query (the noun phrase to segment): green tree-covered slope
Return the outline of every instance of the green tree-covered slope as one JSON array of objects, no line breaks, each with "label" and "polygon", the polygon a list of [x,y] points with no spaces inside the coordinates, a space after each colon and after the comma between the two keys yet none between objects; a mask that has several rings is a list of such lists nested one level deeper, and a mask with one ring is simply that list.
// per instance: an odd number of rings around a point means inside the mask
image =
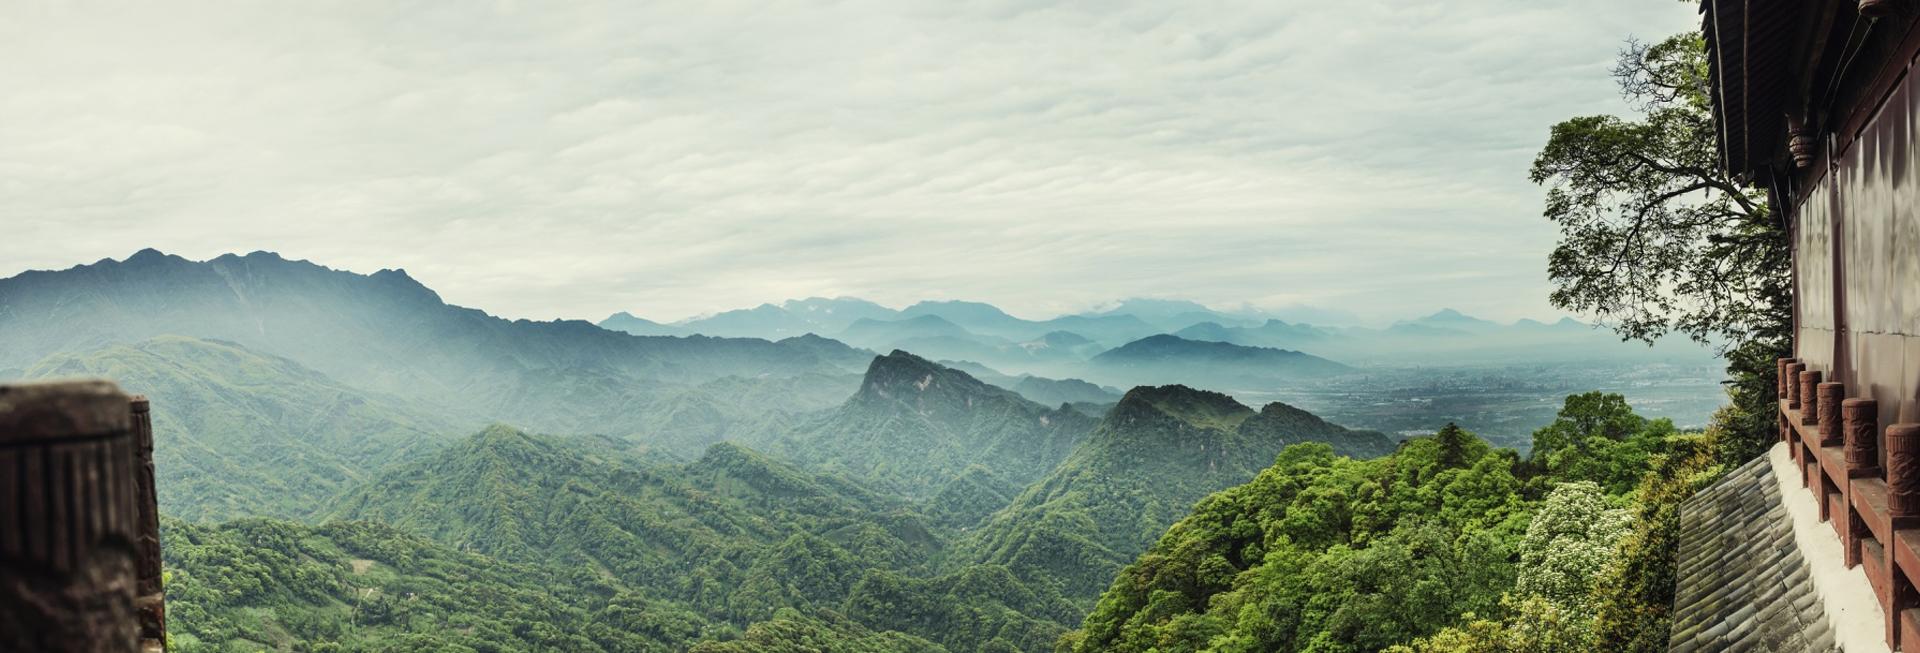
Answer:
[{"label": "green tree-covered slope", "polygon": [[696,613],[580,567],[561,568],[510,563],[458,550],[373,522],[332,522],[318,527],[267,519],[247,519],[211,527],[166,519],[162,528],[170,644],[177,653],[208,651],[493,651],[664,652],[685,650],[687,641],[732,635],[731,626],[713,624]]},{"label": "green tree-covered slope", "polygon": [[[518,563],[578,570],[689,608],[707,620],[748,630],[750,642],[788,636],[799,639],[845,630],[833,625],[838,614],[877,634],[893,631],[968,652],[993,642],[1027,651],[1046,650],[1080,613],[1053,593],[1028,588],[1004,568],[989,566],[946,568],[935,564],[947,546],[947,536],[904,499],[878,492],[843,476],[813,472],[778,461],[734,443],[715,444],[701,459],[685,466],[642,461],[627,455],[625,443],[606,438],[552,438],[496,425],[436,455],[397,468],[342,498],[336,516],[389,523],[447,545]],[[814,621],[781,618],[788,608]]]},{"label": "green tree-covered slope", "polygon": [[1113,572],[1147,547],[1198,500],[1215,491],[1246,481],[1263,469],[1290,443],[1314,440],[1332,441],[1346,455],[1379,455],[1392,447],[1384,434],[1349,431],[1282,404],[1272,404],[1257,413],[1225,395],[1178,386],[1133,388],[1106,416],[1073,454],[992,518],[966,543],[968,559],[1011,567],[1026,578],[1059,584],[1067,596],[1088,601],[1110,582]]},{"label": "green tree-covered slope", "polygon": [[299,518],[316,513],[329,497],[371,478],[384,465],[413,458],[443,446],[465,427],[402,399],[358,391],[287,359],[262,354],[233,343],[169,336],[82,353],[52,355],[28,371],[29,378],[94,376],[115,379],[126,392],[147,395],[152,401],[157,485],[162,511],[185,519],[214,520],[253,515]]},{"label": "green tree-covered slope", "polygon": [[[1062,639],[1060,650],[1078,653],[1278,652],[1355,653],[1388,650],[1404,653],[1650,651],[1664,645],[1666,611],[1671,599],[1673,507],[1715,472],[1709,453],[1714,435],[1677,435],[1665,420],[1640,420],[1615,394],[1571,396],[1557,421],[1536,433],[1536,458],[1527,461],[1451,425],[1431,436],[1408,440],[1391,456],[1357,461],[1316,442],[1292,446],[1250,482],[1210,495],[1119,574],[1077,631]],[[1610,480],[1624,475],[1642,478],[1637,488],[1608,492]]]},{"label": "green tree-covered slope", "polygon": [[988,385],[961,371],[947,368],[901,350],[873,359],[857,392],[837,408],[766,444],[770,451],[817,468],[839,471],[874,480],[905,495],[920,498],[934,496],[972,465],[981,465],[1016,488],[1044,474],[1068,455],[1085,436],[1094,421],[1081,413],[1064,407],[1050,409],[1002,388]]}]

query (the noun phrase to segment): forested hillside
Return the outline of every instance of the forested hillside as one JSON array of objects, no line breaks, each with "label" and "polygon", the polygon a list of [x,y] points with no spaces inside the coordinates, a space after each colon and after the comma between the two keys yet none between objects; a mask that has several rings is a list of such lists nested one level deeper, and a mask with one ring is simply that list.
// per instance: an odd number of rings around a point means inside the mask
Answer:
[{"label": "forested hillside", "polygon": [[528,566],[587,571],[605,582],[679,605],[710,622],[744,628],[770,619],[776,622],[751,631],[755,638],[804,637],[815,626],[835,632],[836,617],[793,631],[783,609],[814,616],[836,614],[875,631],[897,631],[969,651],[996,639],[1024,650],[1044,650],[1079,614],[1043,587],[1030,590],[1000,567],[963,566],[942,572],[935,564],[948,546],[949,535],[933,526],[908,501],[836,475],[807,472],[732,443],[715,444],[699,461],[684,465],[650,462],[626,455],[620,442],[604,438],[552,438],[496,425],[431,458],[396,469],[341,499],[336,516],[391,524],[449,546]]},{"label": "forested hillside", "polygon": [[140,342],[50,357],[28,369],[27,378],[104,377],[151,398],[158,494],[163,512],[187,519],[216,520],[250,515],[301,518],[320,512],[330,497],[373,478],[381,467],[410,460],[444,446],[465,425],[403,399],[355,390],[290,360],[263,354],[230,342],[166,336]]},{"label": "forested hillside", "polygon": [[1209,496],[1118,575],[1081,627],[1062,641],[1062,649],[1081,652],[1282,651],[1345,652],[1612,651],[1664,649],[1670,597],[1675,505],[1692,488],[1717,474],[1710,455],[1714,435],[1677,435],[1668,423],[1637,418],[1618,397],[1594,394],[1570,398],[1557,423],[1541,429],[1532,459],[1496,448],[1455,426],[1406,442],[1391,456],[1367,460],[1338,456],[1324,443],[1291,446],[1251,482]]},{"label": "forested hillside", "polygon": [[872,361],[858,391],[841,406],[766,444],[769,450],[803,463],[871,478],[911,497],[926,498],[943,491],[971,465],[983,465],[1013,490],[1044,474],[1075,449],[1094,422],[1083,413],[1062,406],[1050,408],[1030,401],[1016,393],[980,381],[965,373],[898,350]]},{"label": "forested hillside", "polygon": [[1224,395],[1180,386],[1134,388],[1109,412],[1078,449],[1050,473],[1026,489],[967,540],[967,554],[974,559],[1010,567],[1025,578],[1060,584],[1067,597],[1084,603],[1108,583],[1113,572],[1155,540],[1196,501],[1210,493],[1242,482],[1268,466],[1287,445],[1310,440],[1328,443],[1344,455],[1380,455],[1394,446],[1383,434],[1347,431],[1277,403],[1257,413]]}]

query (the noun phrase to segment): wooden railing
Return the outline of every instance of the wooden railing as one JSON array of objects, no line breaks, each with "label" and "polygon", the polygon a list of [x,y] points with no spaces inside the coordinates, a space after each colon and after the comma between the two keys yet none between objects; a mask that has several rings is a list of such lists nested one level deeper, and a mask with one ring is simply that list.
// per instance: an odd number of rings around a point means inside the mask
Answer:
[{"label": "wooden railing", "polygon": [[147,399],[124,395],[112,383],[99,381],[0,386],[0,651],[159,651],[165,648],[164,604],[152,457],[152,438]]},{"label": "wooden railing", "polygon": [[[1806,486],[1815,494],[1821,520],[1830,523],[1842,541],[1846,567],[1862,566],[1887,619],[1886,641],[1897,651],[1905,641],[1920,644],[1920,565],[1920,424],[1890,424],[1881,438],[1878,404],[1871,398],[1845,398],[1845,384],[1823,380],[1821,370],[1812,370],[1795,359],[1779,359],[1779,429]],[[1884,441],[1884,467],[1880,449]]]}]

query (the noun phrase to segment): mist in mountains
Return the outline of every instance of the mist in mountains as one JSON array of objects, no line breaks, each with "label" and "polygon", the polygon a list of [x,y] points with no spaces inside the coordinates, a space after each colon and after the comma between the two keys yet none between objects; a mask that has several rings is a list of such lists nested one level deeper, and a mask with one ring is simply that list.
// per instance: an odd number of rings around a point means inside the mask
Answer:
[{"label": "mist in mountains", "polygon": [[[1498,358],[1553,351],[1565,362],[1533,368],[1569,384],[1583,357],[1623,347],[1578,322],[1497,324],[1448,311],[1383,328],[1321,327],[1171,300],[1128,300],[1095,312],[1029,321],[980,302],[923,302],[898,310],[855,299],[799,299],[669,325],[622,313],[601,322],[508,320],[450,304],[400,269],[363,275],[261,252],[197,262],[145,249],[132,257],[0,279],[0,371],[13,378],[105,376],[153,399],[159,489],[183,647],[334,641],[357,645],[401,639],[415,646],[697,651],[804,650],[823,641],[881,651],[1048,651],[1076,627],[1113,580],[1206,497],[1252,480],[1291,447],[1311,443],[1317,456],[1369,459],[1396,454],[1410,424],[1428,426],[1467,404],[1402,406],[1346,387],[1394,387],[1382,379],[1473,380],[1463,396],[1498,396],[1484,421],[1532,429],[1536,402],[1552,392],[1416,362],[1439,359],[1498,367]],[[1628,348],[1651,362],[1704,354]],[[1362,419],[1335,425],[1310,403]],[[396,602],[391,596],[432,591],[427,603]],[[1380,363],[1395,349],[1420,353],[1401,363]],[[569,639],[549,629],[565,624],[586,636]]]}]

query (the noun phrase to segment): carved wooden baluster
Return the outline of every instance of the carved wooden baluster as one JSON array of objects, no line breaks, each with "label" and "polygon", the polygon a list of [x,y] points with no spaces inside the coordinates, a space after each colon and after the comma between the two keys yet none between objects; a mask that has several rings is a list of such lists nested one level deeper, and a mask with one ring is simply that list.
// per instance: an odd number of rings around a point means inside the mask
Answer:
[{"label": "carved wooden baluster", "polygon": [[1876,400],[1868,398],[1850,398],[1841,403],[1844,445],[1844,457],[1850,477],[1858,477],[1879,466],[1878,453],[1878,410]]},{"label": "carved wooden baluster", "polygon": [[1804,370],[1798,376],[1800,383],[1800,394],[1801,424],[1806,425],[1815,425],[1819,423],[1819,403],[1816,396],[1816,389],[1821,381],[1821,372],[1814,370]]},{"label": "carved wooden baluster", "polygon": [[131,653],[137,650],[139,627],[135,611],[136,580],[133,451],[131,444],[129,399],[111,383],[95,381],[0,386],[0,481],[0,560],[0,651]]},{"label": "carved wooden baluster", "polygon": [[1816,404],[1820,422],[1820,446],[1825,447],[1842,446],[1845,442],[1845,435],[1842,426],[1843,419],[1841,409],[1844,396],[1844,384],[1836,382],[1822,382],[1816,388]]},{"label": "carved wooden baluster", "polygon": [[1789,409],[1797,410],[1801,409],[1800,385],[1797,381],[1800,377],[1801,372],[1805,371],[1805,363],[1789,363],[1787,370],[1787,400]]},{"label": "carved wooden baluster", "polygon": [[1776,387],[1778,399],[1786,399],[1789,394],[1788,389],[1789,378],[1788,366],[1796,361],[1792,358],[1778,358],[1776,366]]},{"label": "carved wooden baluster", "polygon": [[[1839,421],[1842,425],[1845,466],[1848,480],[1879,475],[1877,402],[1869,398],[1850,398],[1841,402]],[[1846,515],[1833,516],[1834,519],[1845,519],[1843,526],[1843,554],[1845,565],[1851,569],[1861,563],[1861,553],[1858,540],[1865,527],[1849,508]]]},{"label": "carved wooden baluster", "polygon": [[1886,436],[1887,461],[1886,472],[1889,514],[1895,519],[1920,517],[1920,424],[1905,423],[1888,426]]}]

